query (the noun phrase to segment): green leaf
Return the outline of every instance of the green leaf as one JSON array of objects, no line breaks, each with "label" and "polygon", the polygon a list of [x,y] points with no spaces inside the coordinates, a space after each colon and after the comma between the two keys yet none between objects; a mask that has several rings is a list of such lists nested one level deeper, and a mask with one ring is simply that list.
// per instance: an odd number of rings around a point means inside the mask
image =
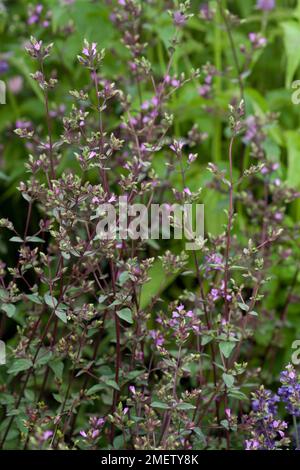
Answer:
[{"label": "green leaf", "polygon": [[196,409],[196,406],[193,405],[188,403],[180,403],[176,405],[176,409],[183,410],[192,410]]},{"label": "green leaf", "polygon": [[212,341],[213,338],[211,336],[207,335],[203,335],[201,338],[201,345],[204,346]]},{"label": "green leaf", "polygon": [[127,322],[128,323],[133,324],[132,312],[131,311],[129,308],[125,308],[117,312],[118,317]]},{"label": "green leaf", "polygon": [[21,238],[17,236],[13,236],[15,237],[11,237],[9,240],[10,242],[23,243],[24,243],[24,240]]},{"label": "green leaf", "polygon": [[53,393],[53,396],[55,400],[59,403],[63,403],[64,399],[60,394]]},{"label": "green leaf", "polygon": [[88,391],[86,393],[87,396],[90,396],[104,389],[105,389],[105,384],[97,384],[88,389]]},{"label": "green leaf", "polygon": [[15,57],[12,55],[12,57],[10,57],[10,63],[12,63],[14,67],[20,71],[23,76],[28,82],[29,85],[35,93],[39,99],[42,104],[44,101],[43,93],[38,85],[36,81],[31,78],[31,70],[28,65],[25,61],[24,56],[21,57],[23,58]]},{"label": "green leaf", "polygon": [[51,308],[53,309],[58,305],[58,301],[54,297],[49,294],[45,294],[44,296],[44,300],[47,305]]},{"label": "green leaf", "polygon": [[122,377],[125,382],[136,379],[136,378],[145,373],[145,371],[143,370],[132,370],[134,371],[127,372],[125,373],[123,377]]},{"label": "green leaf", "polygon": [[233,342],[228,341],[224,341],[219,343],[219,348],[221,352],[225,358],[229,358],[232,352],[235,347],[235,343]]},{"label": "green leaf", "polygon": [[15,305],[11,304],[4,304],[1,306],[1,310],[5,312],[9,318],[13,317],[16,311],[16,309]]},{"label": "green leaf", "polygon": [[103,304],[107,298],[107,296],[105,295],[101,295],[100,297],[99,295],[98,302],[101,304]]},{"label": "green leaf", "polygon": [[290,88],[293,78],[298,67],[300,63],[300,50],[299,46],[300,34],[300,24],[295,21],[289,21],[281,23],[283,30],[283,37],[285,49],[287,60],[286,73],[286,77],[285,84],[287,88]]},{"label": "green leaf", "polygon": [[205,436],[202,431],[199,427],[195,427],[194,429],[193,427],[193,431],[197,436],[200,440],[202,442],[206,442],[206,440]]},{"label": "green leaf", "polygon": [[224,373],[222,375],[223,380],[225,384],[229,389],[232,388],[232,387],[234,383],[234,377],[231,375]]},{"label": "green leaf", "polygon": [[18,359],[14,361],[12,365],[8,370],[8,374],[14,374],[14,375],[22,371],[23,371],[27,370],[31,368],[33,364],[31,360],[27,359]]},{"label": "green leaf", "polygon": [[179,274],[179,273],[166,276],[166,274],[162,266],[162,262],[157,259],[149,271],[149,276],[150,280],[143,285],[141,291],[141,298],[140,305],[143,310],[151,302],[152,298],[160,295],[174,280]]},{"label": "green leaf", "polygon": [[155,401],[151,403],[151,407],[154,408],[167,410],[170,409],[169,405],[168,405],[165,403],[157,401]]},{"label": "green leaf", "polygon": [[56,360],[51,361],[49,362],[49,366],[52,370],[55,376],[56,377],[60,380],[62,380],[63,376],[63,373],[64,365],[62,361],[56,359]]},{"label": "green leaf", "polygon": [[121,273],[118,279],[118,283],[122,286],[129,278],[130,280],[129,273],[126,271],[125,271]]},{"label": "green leaf", "polygon": [[229,391],[228,395],[229,397],[244,401],[249,401],[249,399],[244,393],[239,390],[235,388],[233,388]]},{"label": "green leaf", "polygon": [[9,296],[8,292],[4,289],[0,288],[0,298],[3,302],[7,302],[9,298]]},{"label": "green leaf", "polygon": [[248,312],[249,310],[249,306],[247,304],[240,302],[239,301],[238,305],[241,310]]},{"label": "green leaf", "polygon": [[41,238],[36,236],[29,236],[31,237],[26,237],[26,242],[42,243],[46,243],[44,242],[46,241]]},{"label": "green leaf", "polygon": [[67,323],[67,316],[66,311],[58,309],[60,310],[55,310],[55,315],[61,320],[65,323]]},{"label": "green leaf", "polygon": [[34,365],[34,367],[38,366],[42,366],[48,363],[52,357],[53,355],[54,354],[50,351],[41,351]]},{"label": "green leaf", "polygon": [[36,294],[30,294],[25,296],[27,297],[26,298],[34,303],[39,304],[39,305],[42,304],[42,299]]},{"label": "green leaf", "polygon": [[114,438],[113,445],[113,449],[120,450],[122,450],[124,447],[124,440],[125,438],[125,443],[130,441],[130,435],[128,435],[125,431],[125,437],[122,432],[122,434]]},{"label": "green leaf", "polygon": [[249,315],[253,316],[258,317],[258,313],[257,312],[252,310],[253,311],[249,312]]},{"label": "green leaf", "polygon": [[288,186],[296,189],[300,189],[300,135],[298,131],[286,131],[285,134],[286,141],[288,162],[287,175],[287,182]]},{"label": "green leaf", "polygon": [[120,387],[119,386],[116,382],[115,380],[106,378],[107,377],[101,377],[101,382],[102,382],[107,386],[112,388],[118,391],[120,391]]}]

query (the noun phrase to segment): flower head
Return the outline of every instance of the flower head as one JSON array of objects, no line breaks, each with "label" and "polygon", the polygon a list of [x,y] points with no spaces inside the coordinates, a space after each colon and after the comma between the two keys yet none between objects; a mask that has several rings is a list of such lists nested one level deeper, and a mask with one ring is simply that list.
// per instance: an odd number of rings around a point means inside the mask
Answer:
[{"label": "flower head", "polygon": [[7,62],[4,60],[0,60],[0,74],[2,74],[8,71],[9,67]]},{"label": "flower head", "polygon": [[259,9],[265,11],[270,11],[274,9],[275,7],[275,0],[257,0],[257,6],[256,4],[257,9]]},{"label": "flower head", "polygon": [[186,15],[181,11],[175,11],[173,15],[173,20],[175,25],[178,26],[182,26],[186,23],[187,19]]},{"label": "flower head", "polygon": [[279,396],[281,397],[286,406],[288,413],[296,417],[300,417],[300,382],[298,378],[294,367],[292,364],[288,364],[285,369],[280,375],[280,381],[282,385],[278,391]]}]

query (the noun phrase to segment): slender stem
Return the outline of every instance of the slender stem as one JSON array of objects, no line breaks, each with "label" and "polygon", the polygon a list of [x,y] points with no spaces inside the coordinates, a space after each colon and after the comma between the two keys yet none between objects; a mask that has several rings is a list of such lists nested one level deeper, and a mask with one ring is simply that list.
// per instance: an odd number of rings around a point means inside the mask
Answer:
[{"label": "slender stem", "polygon": [[[51,122],[49,108],[49,104],[48,93],[47,89],[44,89],[44,99],[46,114],[46,119],[48,132],[49,142],[49,156],[50,162],[51,176],[53,180],[55,177],[55,172],[53,154],[53,150],[52,131]],[[44,68],[42,60],[40,63],[41,71],[44,78]]]},{"label": "slender stem", "polygon": [[226,244],[225,259],[224,282],[225,307],[225,318],[227,322],[229,319],[229,302],[227,292],[230,273],[229,264],[229,260],[231,244],[231,234],[233,214],[233,170],[232,153],[235,136],[234,134],[230,139],[229,154],[230,183],[229,190],[229,205],[228,218],[227,231]]},{"label": "slender stem", "polygon": [[222,5],[222,0],[217,0],[219,7],[221,15],[223,19],[226,30],[230,44],[233,56],[233,58],[237,74],[237,77],[239,85],[240,95],[240,99],[244,101],[245,103],[244,94],[244,86],[242,78],[242,74],[239,63],[237,52],[234,41],[232,33],[230,24],[228,20],[228,16],[224,9]]},{"label": "slender stem", "polygon": [[[230,140],[229,151],[229,168],[230,172],[229,183],[229,203],[228,218],[227,231],[226,244],[225,259],[224,282],[225,310],[225,320],[228,322],[230,319],[230,311],[228,295],[228,284],[230,276],[229,258],[230,254],[231,242],[231,234],[233,214],[233,190],[234,186],[233,181],[233,169],[232,152],[235,135],[234,133]],[[230,448],[230,434],[228,430],[226,430],[226,436],[227,450],[231,449]],[[228,395],[227,388],[225,385],[225,392],[224,396],[225,408],[227,408],[228,404]],[[228,362],[227,359],[225,364],[227,369]]]},{"label": "slender stem", "polygon": [[181,356],[182,345],[180,344],[178,352],[176,367],[175,372],[174,378],[173,391],[173,398],[176,399],[177,393],[176,395],[177,381],[178,373],[180,364]]},{"label": "slender stem", "polygon": [[[214,32],[214,58],[215,68],[219,74],[222,70],[222,41],[220,25],[220,11],[217,9],[215,17]],[[221,151],[222,131],[222,126],[221,119],[217,110],[217,115],[215,116],[214,123],[213,149],[213,153],[214,161],[217,162],[222,159]],[[220,96],[222,85],[221,78],[220,74],[215,77],[215,90],[216,96]]]},{"label": "slender stem", "polygon": [[[104,147],[103,132],[103,124],[101,108],[101,104],[99,95],[98,78],[96,69],[94,69],[93,72],[95,89],[96,93],[97,103],[98,116],[99,136],[99,155],[103,154]],[[106,170],[104,169],[100,169],[102,177],[103,185],[106,192],[109,193],[109,187],[107,179]]]}]

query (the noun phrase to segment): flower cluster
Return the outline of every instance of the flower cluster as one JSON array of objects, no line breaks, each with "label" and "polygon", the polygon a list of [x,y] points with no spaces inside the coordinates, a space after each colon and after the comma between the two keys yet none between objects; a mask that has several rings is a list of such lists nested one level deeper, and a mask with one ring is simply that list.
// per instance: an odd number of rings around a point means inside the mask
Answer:
[{"label": "flower cluster", "polygon": [[300,417],[300,380],[293,365],[288,363],[285,370],[281,372],[280,377],[281,386],[278,390],[278,394],[284,403],[285,403],[287,412],[291,415],[296,417]]},{"label": "flower cluster", "polygon": [[270,11],[274,9],[275,7],[275,0],[257,0],[257,8],[264,11]]},{"label": "flower cluster", "polygon": [[261,386],[261,388],[253,394],[252,407],[252,411],[249,416],[245,419],[245,423],[251,430],[251,438],[245,441],[246,450],[275,450],[281,447],[288,445],[289,439],[285,437],[285,433],[288,426],[287,423],[276,418],[277,408],[279,397]]},{"label": "flower cluster", "polygon": [[32,26],[35,25],[40,25],[44,28],[48,28],[50,26],[51,22],[52,13],[50,10],[45,13],[44,12],[44,6],[40,3],[34,6],[35,7],[30,6],[28,12],[28,17],[27,21],[28,25]]},{"label": "flower cluster", "polygon": [[100,434],[105,423],[105,419],[101,417],[102,418],[99,418],[95,416],[89,418],[89,428],[87,431],[81,430],[80,432],[80,436],[86,440],[91,442],[94,443],[100,436]]}]

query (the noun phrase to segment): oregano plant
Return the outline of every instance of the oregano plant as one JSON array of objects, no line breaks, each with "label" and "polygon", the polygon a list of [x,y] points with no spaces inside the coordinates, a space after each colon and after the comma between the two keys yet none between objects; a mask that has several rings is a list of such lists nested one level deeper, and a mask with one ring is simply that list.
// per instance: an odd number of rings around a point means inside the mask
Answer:
[{"label": "oregano plant", "polygon": [[[59,19],[40,4],[30,6],[26,23],[42,31],[26,40],[21,53],[27,79],[42,107],[42,117],[37,120],[30,106],[9,131],[10,138],[26,152],[25,170],[17,186],[23,217],[12,213],[0,219],[0,225],[14,262],[9,265],[0,260],[1,337],[6,341],[6,363],[1,366],[1,410],[0,443],[1,449],[112,450],[256,450],[299,449],[300,382],[299,372],[289,356],[282,360],[281,371],[274,366],[284,327],[289,328],[288,313],[297,303],[296,289],[299,284],[299,224],[291,218],[298,210],[299,189],[285,181],[285,173],[275,142],[280,142],[279,113],[251,103],[255,90],[248,87],[253,69],[267,45],[268,14],[272,14],[275,2],[259,1],[256,6],[263,14],[262,24],[247,33],[247,44],[238,44],[234,36],[236,29],[245,27],[243,21],[220,0],[198,6],[191,2],[121,0],[107,3],[108,19],[120,36],[114,47],[106,48],[95,38],[76,37],[72,63],[66,65],[56,42],[75,34],[71,23],[59,28]],[[179,51],[194,44],[188,26],[201,32],[215,30],[213,40],[207,32],[207,42],[213,41],[214,56],[207,60],[198,59],[196,68]],[[173,206],[194,208],[203,203],[205,213],[203,237],[189,227],[180,238]],[[168,230],[150,226],[154,221],[144,215],[156,205],[163,206]],[[106,60],[115,61],[118,69],[120,49],[125,55],[126,73],[107,72]],[[187,120],[180,118],[191,90],[200,98]],[[162,47],[154,16],[159,11],[166,20]],[[201,113],[216,126],[199,126],[192,116]],[[69,74],[70,89],[66,94],[61,84],[63,72]],[[278,270],[290,273],[285,290]],[[125,217],[130,226],[124,228],[124,205],[131,208]],[[228,50],[222,52],[220,34],[228,44]],[[63,65],[58,71],[54,58],[57,53]],[[188,73],[181,71],[180,61],[187,61]],[[114,216],[112,227],[108,227],[107,213]],[[96,15],[99,2],[90,2]],[[198,223],[199,214],[191,217],[194,225]],[[64,5],[72,9],[73,1],[64,1]],[[194,248],[186,249],[187,238]]]}]

